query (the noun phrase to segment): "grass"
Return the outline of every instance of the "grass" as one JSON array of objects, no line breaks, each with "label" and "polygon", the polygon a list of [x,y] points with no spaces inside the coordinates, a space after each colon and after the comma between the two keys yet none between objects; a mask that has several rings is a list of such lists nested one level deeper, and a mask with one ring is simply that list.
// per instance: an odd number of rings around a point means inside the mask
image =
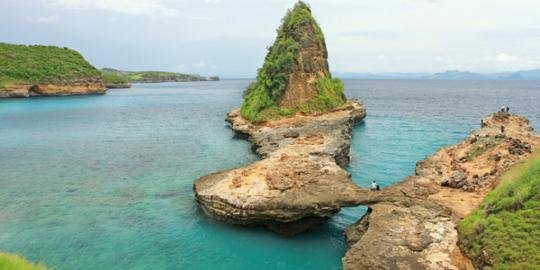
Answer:
[{"label": "grass", "polygon": [[473,146],[471,148],[465,155],[465,159],[466,161],[470,161],[477,157],[481,155],[491,148],[496,146],[503,142],[505,140],[502,138],[498,138],[491,136],[487,136],[485,137],[479,137],[477,142],[475,142]]},{"label": "grass", "polygon": [[22,257],[18,255],[0,252],[0,269],[3,270],[46,270],[47,268],[42,264],[34,264],[26,260]]},{"label": "grass", "polygon": [[[263,65],[258,71],[256,81],[249,86],[244,93],[244,101],[241,108],[241,114],[252,122],[266,121],[273,118],[291,115],[298,111],[309,113],[326,111],[344,103],[343,84],[338,79],[322,78],[313,83],[319,94],[311,101],[293,108],[281,108],[278,104],[284,93],[287,86],[289,76],[293,70],[299,50],[304,44],[324,44],[324,35],[318,24],[311,14],[309,6],[300,0],[294,7],[288,11],[277,31],[277,36],[273,45],[269,48]],[[303,26],[310,26],[314,34],[305,32]]]},{"label": "grass", "polygon": [[79,79],[92,78],[101,76],[100,72],[84,59],[82,55],[76,51],[65,47],[34,45],[17,45],[4,43],[0,43],[0,88],[5,88],[14,84],[61,83]]},{"label": "grass", "polygon": [[540,152],[536,152],[524,162],[518,165],[505,174],[496,188],[487,195],[479,207],[462,221],[458,227],[460,247],[473,261],[476,267],[482,269],[540,269]]}]

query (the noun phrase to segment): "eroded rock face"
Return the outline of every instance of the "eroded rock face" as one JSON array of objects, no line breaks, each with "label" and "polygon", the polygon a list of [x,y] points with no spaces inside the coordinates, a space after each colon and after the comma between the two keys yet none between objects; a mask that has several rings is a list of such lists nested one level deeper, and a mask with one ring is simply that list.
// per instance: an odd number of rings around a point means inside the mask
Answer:
[{"label": "eroded rock face", "polygon": [[356,205],[359,194],[367,192],[352,183],[349,174],[341,166],[348,164],[351,133],[353,125],[365,117],[365,110],[361,103],[352,102],[332,112],[316,116],[306,116],[298,115],[294,117],[272,121],[264,124],[255,125],[241,117],[237,109],[229,113],[227,119],[235,132],[247,136],[263,159],[241,168],[221,172],[202,177],[195,181],[194,188],[196,198],[204,212],[213,217],[230,223],[248,225],[263,225],[281,234],[292,235],[311,228],[339,211],[341,207]]},{"label": "eroded rock face", "polygon": [[291,74],[289,74],[288,83],[284,93],[280,101],[280,106],[287,107],[291,107],[308,101],[317,95],[317,91],[313,87],[312,82],[319,78],[326,77],[331,77],[327,60],[328,54],[324,38],[318,36],[314,28],[319,27],[311,24],[307,24],[302,27],[302,32],[307,36],[302,43],[302,47],[298,51],[298,55],[294,64]]},{"label": "eroded rock face", "polygon": [[0,98],[11,98],[37,96],[58,96],[75,95],[98,94],[104,94],[107,89],[100,78],[93,79],[79,80],[58,84],[23,84],[11,86],[10,89],[0,90]]},{"label": "eroded rock face", "polygon": [[534,133],[525,118],[505,113],[496,113],[483,120],[484,127],[473,132],[468,139],[458,144],[441,150],[417,164],[416,174],[369,197],[361,198],[359,203],[369,205],[369,213],[358,222],[347,229],[346,236],[350,247],[342,261],[344,269],[474,269],[470,260],[463,255],[457,245],[458,235],[456,228],[460,220],[478,206],[488,191],[492,190],[500,176],[516,163],[540,146],[540,137]]}]

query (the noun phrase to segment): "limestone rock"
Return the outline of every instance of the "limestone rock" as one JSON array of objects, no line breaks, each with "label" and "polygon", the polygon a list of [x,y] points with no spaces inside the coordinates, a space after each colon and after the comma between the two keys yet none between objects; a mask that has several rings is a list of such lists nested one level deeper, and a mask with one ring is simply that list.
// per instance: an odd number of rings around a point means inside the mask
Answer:
[{"label": "limestone rock", "polygon": [[[369,206],[368,214],[346,230],[346,236],[350,247],[342,261],[344,269],[475,269],[470,260],[462,254],[458,246],[458,233],[455,229],[462,218],[478,206],[488,191],[494,187],[500,175],[540,145],[540,137],[532,132],[526,118],[506,113],[497,113],[483,120],[483,127],[473,132],[470,138],[456,145],[444,148],[424,160],[417,163],[416,174],[402,181],[369,196],[363,195],[357,202]],[[503,135],[501,131],[501,125],[505,127]]]},{"label": "limestone rock", "polygon": [[210,216],[230,223],[246,225],[264,225],[270,229],[282,234],[291,235],[308,229],[339,211],[341,207],[357,205],[358,194],[366,192],[351,182],[350,175],[341,166],[345,166],[349,159],[350,135],[353,125],[365,116],[365,110],[359,102],[351,102],[350,106],[345,106],[334,111],[320,116],[298,116],[257,125],[251,123],[245,119],[235,110],[227,116],[233,130],[246,136],[257,147],[257,151],[264,159],[246,166],[209,175],[197,179],[194,184],[196,198],[204,212]]}]

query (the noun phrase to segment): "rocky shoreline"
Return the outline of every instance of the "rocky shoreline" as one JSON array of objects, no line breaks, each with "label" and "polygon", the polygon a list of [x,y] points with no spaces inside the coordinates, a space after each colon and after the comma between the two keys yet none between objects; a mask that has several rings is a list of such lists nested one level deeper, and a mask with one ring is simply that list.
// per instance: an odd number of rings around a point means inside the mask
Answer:
[{"label": "rocky shoreline", "polygon": [[227,119],[235,133],[249,139],[262,159],[246,166],[201,177],[194,182],[195,197],[204,212],[211,217],[233,224],[248,225],[262,225],[279,234],[290,236],[310,229],[320,224],[344,207],[360,205],[368,205],[368,213],[357,222],[347,228],[345,233],[349,247],[342,260],[344,269],[474,269],[473,263],[459,250],[457,226],[462,218],[476,208],[488,192],[494,188],[501,175],[540,146],[540,138],[529,125],[528,120],[519,116],[501,112],[496,113],[482,120],[483,127],[472,132],[468,139],[453,146],[441,149],[433,155],[417,163],[416,173],[402,181],[380,191],[369,191],[355,185],[343,167],[348,164],[351,133],[353,125],[363,119],[367,113],[360,102],[353,102],[332,112],[315,116],[302,115],[255,125],[245,119],[235,109],[227,115]]},{"label": "rocky shoreline", "polygon": [[476,208],[488,192],[493,189],[501,175],[514,165],[540,146],[540,138],[529,125],[528,120],[522,117],[502,112],[498,112],[484,119],[482,128],[473,131],[468,139],[456,145],[444,148],[417,164],[416,174],[379,192],[374,196],[359,203],[369,206],[368,213],[355,224],[346,229],[346,234],[349,248],[343,260],[343,269],[475,269],[470,260],[462,254],[458,246],[458,233],[456,228],[460,220]]},{"label": "rocky shoreline", "polygon": [[106,88],[109,89],[123,89],[130,88],[133,86],[129,83],[124,83],[126,84],[106,84]]},{"label": "rocky shoreline", "polygon": [[253,143],[262,159],[243,167],[216,173],[197,179],[194,184],[194,190],[197,201],[207,215],[229,223],[245,225],[262,225],[282,235],[292,235],[312,228],[339,211],[341,207],[354,205],[358,194],[367,192],[351,182],[350,174],[343,169],[349,162],[349,152],[352,127],[366,116],[366,110],[359,101],[353,101],[331,112],[315,116],[298,115],[294,117],[272,121],[256,125],[240,116],[238,109],[228,113],[227,120],[236,133],[246,137]]},{"label": "rocky shoreline", "polygon": [[59,84],[49,83],[51,84],[19,84],[11,86],[7,89],[0,89],[0,98],[24,98],[36,96],[59,96],[78,95],[101,94],[105,94],[107,89],[102,80],[97,78],[96,79],[80,80],[72,81]]}]

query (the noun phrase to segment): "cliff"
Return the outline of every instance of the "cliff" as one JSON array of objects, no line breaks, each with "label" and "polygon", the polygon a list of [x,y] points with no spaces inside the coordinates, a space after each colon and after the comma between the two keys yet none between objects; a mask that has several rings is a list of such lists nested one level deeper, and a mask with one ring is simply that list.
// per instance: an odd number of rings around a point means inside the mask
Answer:
[{"label": "cliff", "polygon": [[35,45],[29,46],[0,43],[0,97],[18,97],[41,96],[70,95],[93,94],[102,94],[106,92],[106,89],[99,71],[90,64],[77,52],[71,49],[52,46],[43,46]]},{"label": "cliff", "polygon": [[474,269],[473,264],[461,251],[458,245],[458,234],[457,227],[461,219],[475,209],[490,190],[496,186],[501,175],[540,146],[540,137],[533,132],[526,119],[516,115],[498,112],[483,120],[483,127],[473,132],[467,140],[455,145],[441,150],[417,164],[416,173],[401,182],[377,192],[373,192],[367,197],[358,197],[357,203],[369,206],[368,214],[346,230],[346,236],[350,247],[343,259],[343,269]]},{"label": "cliff", "polygon": [[263,65],[258,71],[256,81],[247,88],[244,94],[244,100],[240,113],[247,119],[253,122],[265,121],[276,118],[293,115],[297,112],[302,112],[306,114],[326,112],[344,104],[346,100],[343,90],[343,83],[337,79],[332,79],[329,69],[327,60],[328,54],[322,30],[312,16],[310,8],[304,3],[300,1],[289,11],[283,19],[274,43],[269,49]]}]

